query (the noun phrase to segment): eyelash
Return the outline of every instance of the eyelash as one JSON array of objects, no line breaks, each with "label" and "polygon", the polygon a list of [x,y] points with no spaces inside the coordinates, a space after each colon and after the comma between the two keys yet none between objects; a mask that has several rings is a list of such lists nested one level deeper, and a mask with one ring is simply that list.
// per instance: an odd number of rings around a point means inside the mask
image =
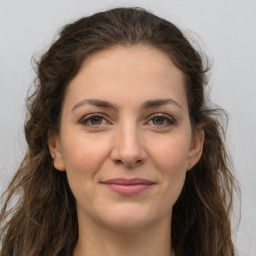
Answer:
[{"label": "eyelash", "polygon": [[[160,113],[158,113],[150,116],[150,117],[146,123],[153,121],[154,118],[162,118],[164,123],[165,122],[167,123],[160,125],[151,124],[155,127],[160,129],[160,128],[172,126],[176,124],[176,120],[171,117],[168,115]],[[80,124],[90,127],[95,128],[100,128],[100,127],[105,124],[100,123],[99,125],[92,124],[91,121],[94,119],[92,118],[98,117],[102,120],[105,120],[106,123],[109,123],[102,113],[94,113],[86,116],[80,121]]]},{"label": "eyelash", "polygon": [[105,118],[103,114],[99,113],[92,113],[94,114],[90,114],[84,117],[80,122],[80,124],[94,128],[99,128],[102,124],[102,123],[98,125],[95,125],[90,122],[90,120],[91,122],[93,118],[97,117],[102,118],[100,119],[107,121],[105,122],[109,123],[106,118]]},{"label": "eyelash", "polygon": [[176,120],[168,115],[160,113],[156,114],[155,114],[151,116],[150,117],[149,121],[151,121],[155,118],[162,118],[165,123],[166,121],[166,124],[162,125],[154,125],[153,123],[154,127],[160,128],[172,126],[176,124]]}]

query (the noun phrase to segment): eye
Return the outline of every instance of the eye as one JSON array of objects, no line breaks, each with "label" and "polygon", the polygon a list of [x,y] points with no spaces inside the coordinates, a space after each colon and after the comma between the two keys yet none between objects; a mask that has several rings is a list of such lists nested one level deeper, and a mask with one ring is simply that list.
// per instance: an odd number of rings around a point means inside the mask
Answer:
[{"label": "eye", "polygon": [[152,116],[151,115],[150,121],[149,119],[148,124],[158,127],[166,127],[171,126],[175,124],[175,120],[169,116],[165,114],[156,114]]},{"label": "eye", "polygon": [[90,117],[90,121],[92,125],[98,125],[102,124],[103,118],[99,116],[95,116],[91,118]]},{"label": "eye", "polygon": [[163,125],[163,124],[165,120],[163,117],[155,116],[157,117],[152,118],[152,123],[155,125]]},{"label": "eye", "polygon": [[92,114],[85,116],[80,122],[81,124],[91,127],[97,128],[108,123],[108,121],[100,114]]}]

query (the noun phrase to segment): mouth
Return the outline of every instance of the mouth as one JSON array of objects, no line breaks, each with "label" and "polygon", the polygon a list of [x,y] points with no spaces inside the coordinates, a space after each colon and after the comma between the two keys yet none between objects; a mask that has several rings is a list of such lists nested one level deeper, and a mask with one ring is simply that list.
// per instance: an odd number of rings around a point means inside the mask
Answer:
[{"label": "mouth", "polygon": [[113,179],[101,182],[101,184],[105,185],[106,186],[111,190],[119,194],[128,196],[141,194],[143,192],[147,190],[152,187],[155,183],[149,180],[139,178],[129,179],[119,178],[117,179]]}]

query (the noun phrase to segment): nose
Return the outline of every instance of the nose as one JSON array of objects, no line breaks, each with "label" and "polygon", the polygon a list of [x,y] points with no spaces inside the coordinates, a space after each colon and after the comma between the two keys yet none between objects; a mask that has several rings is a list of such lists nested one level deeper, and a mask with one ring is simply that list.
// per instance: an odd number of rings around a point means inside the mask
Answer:
[{"label": "nose", "polygon": [[121,127],[116,131],[114,142],[113,140],[113,146],[111,154],[111,159],[117,164],[121,164],[127,167],[131,168],[137,166],[141,164],[146,160],[147,156],[143,143],[142,136],[141,138],[140,133],[136,127],[136,125],[131,125],[127,126]]}]

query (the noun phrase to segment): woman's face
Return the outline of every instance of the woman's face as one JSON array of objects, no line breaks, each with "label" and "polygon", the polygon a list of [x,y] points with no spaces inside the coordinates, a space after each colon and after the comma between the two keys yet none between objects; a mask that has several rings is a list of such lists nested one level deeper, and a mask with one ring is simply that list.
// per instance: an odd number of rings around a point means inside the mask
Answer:
[{"label": "woman's face", "polygon": [[69,84],[63,105],[60,129],[60,134],[53,136],[49,139],[49,145],[56,169],[66,172],[70,186],[76,200],[79,220],[85,221],[118,230],[129,230],[143,228],[150,224],[163,221],[169,224],[171,219],[172,207],[179,196],[183,186],[186,172],[200,159],[203,141],[203,132],[199,131],[192,135],[185,90],[184,75],[165,54],[153,48],[142,46],[125,47],[121,46],[94,54],[85,61],[79,72]]}]

